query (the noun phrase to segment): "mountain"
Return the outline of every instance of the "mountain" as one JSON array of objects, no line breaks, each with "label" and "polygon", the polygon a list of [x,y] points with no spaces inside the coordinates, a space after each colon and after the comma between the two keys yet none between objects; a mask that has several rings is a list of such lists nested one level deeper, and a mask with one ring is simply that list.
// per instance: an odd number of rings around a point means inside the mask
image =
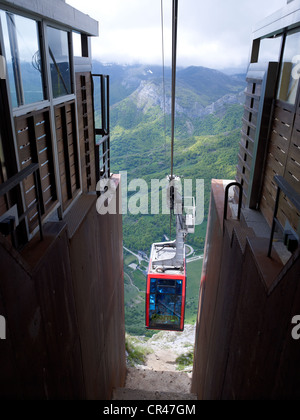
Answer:
[{"label": "mountain", "polygon": [[[177,70],[175,134],[174,169],[178,175],[194,179],[204,179],[206,188],[205,207],[208,211],[210,184],[212,178],[233,178],[235,172],[243,109],[242,105],[245,86],[245,77],[241,75],[230,76],[216,70],[199,67],[189,67]],[[135,65],[123,66],[114,64],[106,65],[94,61],[93,72],[110,74],[111,112],[111,166],[113,172],[128,171],[128,183],[133,179],[142,178],[150,185],[152,179],[164,179],[170,172],[170,148],[171,126],[170,106],[171,96],[171,69],[165,69],[165,90],[162,83],[162,68],[158,66]],[[148,252],[152,242],[159,240],[168,232],[165,226],[170,226],[164,215],[136,217],[128,214],[124,219],[124,241],[126,246],[134,251],[142,250]],[[205,224],[197,230],[202,234],[191,236],[190,242],[200,249],[204,247]]]},{"label": "mountain", "polygon": [[[182,95],[182,90],[187,91],[192,94],[192,99],[195,93],[202,106],[206,106],[226,95],[235,94],[244,89],[245,85],[245,74],[227,75],[222,72],[208,68],[191,66],[187,68],[178,68],[176,77],[177,81],[177,94],[179,101]],[[162,88],[163,72],[165,81],[166,93],[168,99],[171,95],[171,68],[167,67],[163,70],[162,66],[104,64],[97,61],[93,61],[93,72],[99,74],[110,74],[110,97],[111,105],[118,103],[129,96],[140,87],[141,83],[145,86],[150,81],[154,86]]]}]

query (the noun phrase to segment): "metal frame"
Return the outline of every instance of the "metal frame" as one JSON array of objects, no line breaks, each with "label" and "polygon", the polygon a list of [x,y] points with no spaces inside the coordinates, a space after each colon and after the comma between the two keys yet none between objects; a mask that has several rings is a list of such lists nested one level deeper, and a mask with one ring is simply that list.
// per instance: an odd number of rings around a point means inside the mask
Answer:
[{"label": "metal frame", "polygon": [[90,36],[99,36],[99,26],[98,22],[86,14],[78,10],[61,0],[42,0],[37,1],[27,0],[0,0],[0,8],[13,10],[19,13],[26,14],[36,19],[39,18],[44,18],[56,25],[60,24],[69,29],[72,29]]},{"label": "metal frame", "polygon": [[[110,98],[109,85],[110,78],[108,75],[96,74],[92,74],[92,79],[96,78],[100,78],[100,88],[101,110],[101,127],[96,127],[95,118],[94,119],[95,146],[97,151],[96,156],[96,176],[97,180],[110,177],[110,105],[109,96]],[[100,147],[102,147],[103,157],[103,171],[100,170]],[[95,141],[97,135],[103,136],[100,142]],[[95,96],[95,89],[93,89],[94,94]]]},{"label": "metal frame", "polygon": [[[27,9],[27,2],[22,0],[22,7],[18,7],[17,2],[0,1],[0,8],[6,11],[34,20],[37,24],[38,39],[41,57],[43,73],[42,81],[45,100],[39,102],[14,108],[13,109],[9,95],[8,96],[9,105],[7,108],[10,112],[11,127],[13,139],[14,159],[16,164],[16,168],[11,175],[20,170],[20,166],[18,156],[14,123],[14,117],[20,117],[34,110],[42,111],[43,109],[50,108],[50,123],[55,179],[57,197],[60,203],[62,203],[62,198],[60,184],[57,145],[55,139],[55,122],[54,107],[70,100],[75,100],[76,134],[77,159],[80,163],[80,152],[78,130],[77,101],[76,102],[75,61],[73,56],[72,35],[72,30],[79,30],[87,39],[87,45],[86,53],[90,53],[90,40],[88,31],[84,31],[75,24],[67,25],[60,14],[57,21],[53,18],[55,13],[48,17],[49,13],[38,14],[36,8],[43,8],[46,2],[42,1],[35,5],[30,4]],[[47,28],[49,25],[59,30],[64,30],[68,37],[69,55],[71,70],[71,86],[72,92],[70,95],[54,98],[51,87],[50,61],[47,47],[48,43]],[[76,18],[75,14],[76,10],[60,1],[59,6],[65,8],[65,5],[73,15],[72,19],[79,19],[79,14]],[[26,208],[22,182],[20,188],[22,203],[22,209]],[[80,185],[78,193],[82,192],[81,185],[81,181],[82,177],[81,170],[80,164],[77,182]],[[25,221],[28,241],[36,232],[36,228],[30,235],[26,218]],[[6,79],[6,84],[7,92],[10,92],[8,77]],[[3,41],[2,31],[0,26],[0,41]],[[90,61],[90,57],[84,57],[85,62]],[[55,211],[54,207],[51,214]],[[66,209],[67,212],[71,206]],[[73,198],[76,200],[77,195]],[[59,8],[54,10],[61,10]]]},{"label": "metal frame", "polygon": [[225,232],[224,226],[225,224],[225,220],[227,220],[228,206],[228,199],[229,191],[231,187],[235,186],[239,188],[239,196],[238,211],[238,215],[237,217],[239,221],[240,219],[242,205],[243,195],[243,187],[240,183],[236,182],[231,182],[233,183],[228,184],[225,189],[225,197],[224,206],[223,225],[223,232]]}]

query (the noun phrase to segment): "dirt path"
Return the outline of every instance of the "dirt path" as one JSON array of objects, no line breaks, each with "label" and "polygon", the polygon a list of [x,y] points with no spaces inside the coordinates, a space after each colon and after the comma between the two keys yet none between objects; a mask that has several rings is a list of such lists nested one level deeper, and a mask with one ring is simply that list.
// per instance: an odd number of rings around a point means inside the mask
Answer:
[{"label": "dirt path", "polygon": [[126,383],[126,388],[133,389],[138,389],[153,392],[173,392],[187,394],[191,392],[191,383],[192,375],[191,368],[187,371],[181,372],[176,369],[176,358],[180,355],[185,353],[193,348],[194,342],[194,326],[188,326],[183,333],[167,332],[161,332],[152,338],[144,345],[153,350],[152,353],[147,357],[145,365],[140,365],[134,368],[128,368]]}]

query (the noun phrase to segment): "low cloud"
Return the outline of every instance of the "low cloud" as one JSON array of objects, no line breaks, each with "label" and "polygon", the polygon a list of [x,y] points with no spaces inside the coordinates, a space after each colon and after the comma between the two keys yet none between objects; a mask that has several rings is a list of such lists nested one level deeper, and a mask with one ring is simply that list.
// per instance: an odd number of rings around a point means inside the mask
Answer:
[{"label": "low cloud", "polygon": [[[265,17],[281,8],[286,4],[286,0],[225,0],[211,0],[207,2],[201,2],[197,0],[184,0],[179,2],[178,35],[178,66],[200,65],[220,69],[228,67],[246,67],[248,61],[252,30],[254,25]],[[92,40],[93,56],[99,60],[108,62],[162,64],[161,0],[88,0],[67,0],[68,3],[99,21],[100,37]],[[165,64],[171,66],[171,12],[172,2],[164,0]]]}]

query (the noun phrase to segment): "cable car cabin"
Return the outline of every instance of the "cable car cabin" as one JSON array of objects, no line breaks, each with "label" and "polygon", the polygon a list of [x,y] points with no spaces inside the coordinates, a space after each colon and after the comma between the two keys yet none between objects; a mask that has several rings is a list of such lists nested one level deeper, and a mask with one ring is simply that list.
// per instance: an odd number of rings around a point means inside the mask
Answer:
[{"label": "cable car cabin", "polygon": [[[175,257],[178,252],[176,250],[176,242],[168,242],[164,243],[158,243],[152,245],[150,260],[147,278],[146,297],[146,329],[183,331],[184,327],[185,302],[186,288],[186,280],[185,257],[183,259],[183,264],[177,267],[172,265]],[[185,245],[183,248],[183,255],[185,255],[184,249]]]}]

